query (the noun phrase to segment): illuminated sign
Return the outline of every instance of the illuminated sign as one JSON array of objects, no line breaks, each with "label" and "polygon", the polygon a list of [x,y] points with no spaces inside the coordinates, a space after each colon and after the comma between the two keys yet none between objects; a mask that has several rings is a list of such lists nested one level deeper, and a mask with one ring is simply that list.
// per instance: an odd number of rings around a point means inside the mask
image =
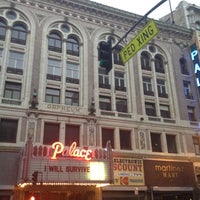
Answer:
[{"label": "illuminated sign", "polygon": [[158,30],[154,21],[155,20],[151,20],[134,38],[120,51],[120,55],[123,63],[124,64],[134,55],[145,45],[158,33]]},{"label": "illuminated sign", "polygon": [[54,149],[53,156],[52,155],[51,159],[55,159],[58,157],[56,156],[60,154],[65,157],[67,156],[80,158],[84,158],[86,160],[91,160],[92,156],[92,150],[88,149],[78,149],[77,147],[77,143],[75,142],[73,142],[69,148],[69,150],[65,149],[63,144],[60,142],[56,142],[52,144],[52,148]]},{"label": "illuminated sign", "polygon": [[191,57],[193,62],[194,68],[194,72],[196,79],[196,83],[198,90],[200,96],[200,67],[199,56],[198,51],[196,45],[197,44],[193,44],[191,47]]},{"label": "illuminated sign", "polygon": [[143,160],[139,159],[129,158],[125,158],[115,157],[113,158],[114,172],[114,184],[117,185],[144,185],[144,175],[143,164]]}]

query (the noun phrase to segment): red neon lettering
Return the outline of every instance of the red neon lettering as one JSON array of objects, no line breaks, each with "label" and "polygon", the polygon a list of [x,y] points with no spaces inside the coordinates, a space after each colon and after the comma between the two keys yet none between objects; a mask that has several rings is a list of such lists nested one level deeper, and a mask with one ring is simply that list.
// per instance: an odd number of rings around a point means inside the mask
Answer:
[{"label": "red neon lettering", "polygon": [[68,154],[68,155],[72,157],[83,158],[88,161],[91,160],[92,156],[92,150],[88,149],[87,150],[85,149],[81,149],[81,150],[77,148],[77,143],[75,142],[72,143],[69,149],[69,151],[68,151],[64,149],[64,145],[60,142],[56,142],[52,144],[52,148],[54,149],[53,156],[52,155],[51,159],[56,159],[57,155],[61,153],[62,153],[63,156],[67,156],[67,152]]},{"label": "red neon lettering", "polygon": [[52,159],[56,159],[57,154],[61,153],[61,151],[62,153],[64,149],[64,145],[60,142],[56,142],[52,144],[52,148],[55,149],[52,157],[50,158]]}]

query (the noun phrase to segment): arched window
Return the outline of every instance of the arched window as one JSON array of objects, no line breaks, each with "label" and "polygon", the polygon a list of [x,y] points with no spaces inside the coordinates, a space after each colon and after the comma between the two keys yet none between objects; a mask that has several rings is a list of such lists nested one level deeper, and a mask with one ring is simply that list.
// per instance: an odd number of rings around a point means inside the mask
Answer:
[{"label": "arched window", "polygon": [[185,58],[183,57],[179,59],[179,61],[181,69],[181,73],[187,75],[189,75],[187,64],[187,62]]},{"label": "arched window", "polygon": [[12,28],[11,38],[11,42],[20,44],[24,44],[22,45],[26,44],[27,32],[27,27],[26,29],[25,25],[21,24],[17,23],[19,24],[15,24]]},{"label": "arched window", "polygon": [[156,56],[155,54],[155,71],[161,73],[165,73],[164,68],[164,64],[163,57],[162,56],[157,54]]},{"label": "arched window", "polygon": [[142,52],[141,55],[141,65],[142,69],[147,70],[151,71],[149,70],[151,70],[150,57],[148,53],[146,52]]},{"label": "arched window", "polygon": [[67,54],[69,54],[75,56],[79,56],[79,42],[77,37],[75,36],[69,36],[67,40],[66,46],[67,48]]},{"label": "arched window", "polygon": [[0,40],[5,40],[6,32],[7,25],[6,24],[4,20],[2,19],[0,19]]},{"label": "arched window", "polygon": [[51,32],[48,37],[48,50],[52,51],[61,52],[62,52],[62,40],[60,34],[58,32],[54,31],[55,32]]},{"label": "arched window", "polygon": [[120,56],[120,52],[122,49],[122,47],[118,46],[117,45],[116,49],[115,49],[113,54],[114,58],[114,64],[120,65],[124,65],[123,64],[122,60]]}]

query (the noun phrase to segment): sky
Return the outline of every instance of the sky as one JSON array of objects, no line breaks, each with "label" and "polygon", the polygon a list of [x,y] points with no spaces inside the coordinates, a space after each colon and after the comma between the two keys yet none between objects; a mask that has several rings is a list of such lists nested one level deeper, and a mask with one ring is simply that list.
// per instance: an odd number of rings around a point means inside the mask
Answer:
[{"label": "sky", "polygon": [[[90,0],[93,1],[103,4],[123,10],[133,13],[141,15],[144,15],[152,8],[158,3],[162,0]],[[182,0],[168,0],[150,14],[147,16],[150,18],[158,19],[164,16],[169,13],[170,13],[170,4],[171,6],[172,11],[176,9],[176,8],[181,1]],[[200,1],[198,0],[185,0],[189,3],[191,3],[196,5],[200,7]]]}]

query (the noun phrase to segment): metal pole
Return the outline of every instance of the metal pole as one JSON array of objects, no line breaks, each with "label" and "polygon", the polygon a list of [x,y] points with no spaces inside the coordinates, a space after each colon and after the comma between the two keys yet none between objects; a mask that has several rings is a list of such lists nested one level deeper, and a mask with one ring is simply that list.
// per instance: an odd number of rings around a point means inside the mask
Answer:
[{"label": "metal pole", "polygon": [[161,1],[157,4],[151,9],[138,21],[128,30],[122,38],[120,38],[120,39],[114,47],[112,47],[112,50],[114,50],[123,39],[126,38],[129,33],[140,23],[141,23],[141,21],[145,20],[150,13],[152,12],[161,5],[168,0],[163,0]]}]

